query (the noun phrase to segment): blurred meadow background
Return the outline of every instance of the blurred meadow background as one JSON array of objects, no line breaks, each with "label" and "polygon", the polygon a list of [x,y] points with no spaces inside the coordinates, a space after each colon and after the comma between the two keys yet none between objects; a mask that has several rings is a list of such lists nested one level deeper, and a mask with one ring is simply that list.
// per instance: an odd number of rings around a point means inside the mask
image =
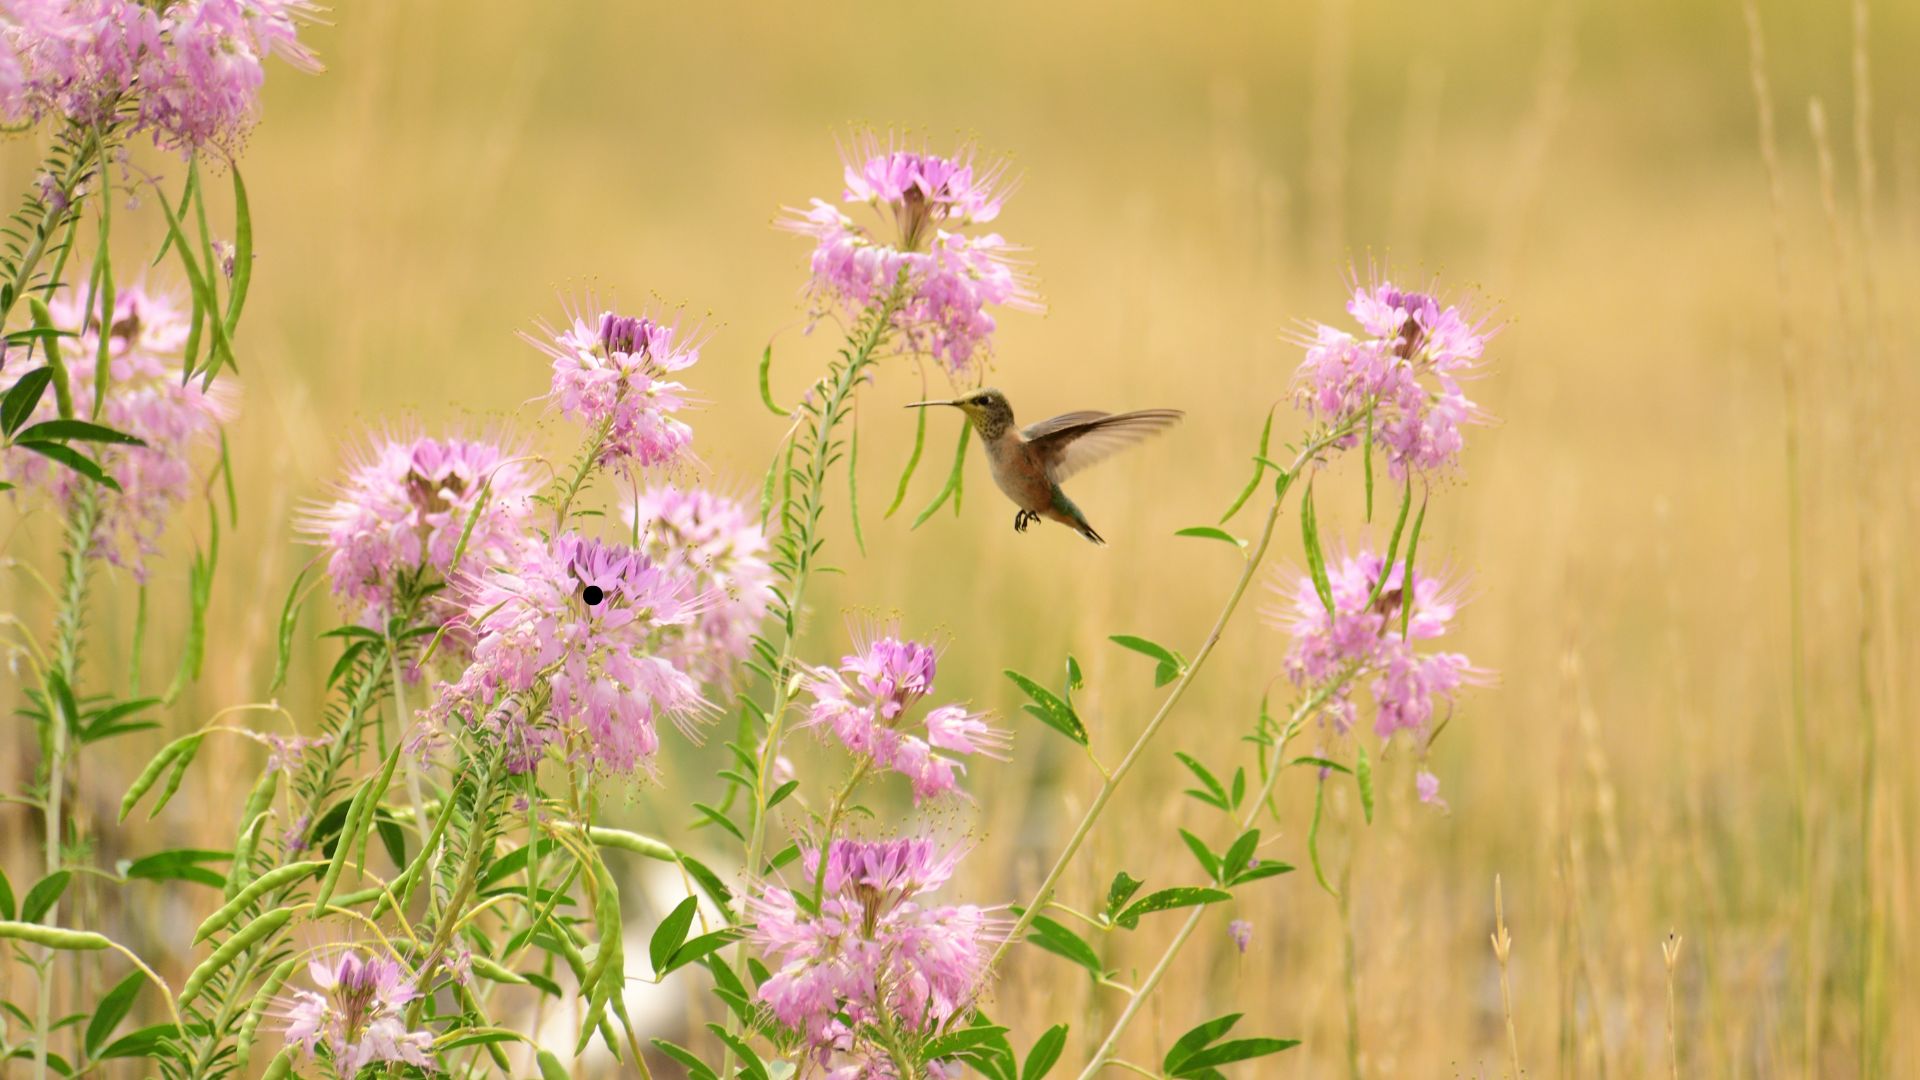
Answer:
[{"label": "blurred meadow background", "polygon": [[[1238,568],[1227,548],[1171,535],[1216,518],[1241,485],[1270,404],[1280,438],[1305,427],[1287,404],[1296,318],[1343,322],[1344,274],[1372,262],[1472,297],[1504,323],[1473,396],[1500,420],[1470,432],[1465,467],[1428,516],[1421,550],[1474,574],[1459,647],[1500,680],[1465,697],[1434,753],[1450,814],[1415,802],[1411,761],[1388,760],[1376,822],[1331,786],[1324,846],[1339,904],[1304,869],[1312,774],[1283,780],[1285,823],[1267,853],[1303,867],[1212,915],[1124,1046],[1145,1061],[1202,1018],[1244,1010],[1246,1032],[1305,1040],[1241,1076],[1503,1076],[1512,1073],[1492,933],[1494,876],[1502,877],[1519,1061],[1532,1076],[1669,1076],[1669,986],[1680,1076],[1920,1076],[1916,663],[1914,302],[1920,271],[1920,7],[1881,0],[1759,3],[1780,202],[1762,154],[1749,29],[1737,0],[1401,3],[833,5],[456,4],[344,4],[308,36],[330,69],[317,79],[277,71],[245,162],[260,251],[240,353],[243,413],[229,433],[242,520],[222,535],[204,675],[150,732],[91,758],[81,786],[101,865],[166,846],[222,847],[261,761],[237,740],[209,744],[181,796],[156,821],[111,825],[124,786],[166,737],[266,693],[282,597],[310,554],[294,528],[362,432],[389,426],[511,428],[557,457],[572,445],[539,415],[546,361],[514,335],[589,289],[629,307],[681,308],[712,335],[688,380],[706,401],[695,443],[715,481],[755,493],[783,424],[758,404],[757,361],[771,340],[775,394],[791,401],[827,362],[836,335],[802,333],[806,242],[769,227],[779,207],[839,194],[835,137],[862,123],[1010,156],[1023,183],[996,228],[1027,249],[1050,312],[1003,314],[991,376],[1027,422],[1076,408],[1181,407],[1186,425],[1073,483],[1107,549],[1050,526],[1017,536],[974,448],[962,507],[908,528],[943,476],[959,416],[932,415],[926,460],[901,513],[884,520],[924,386],[912,364],[892,360],[860,400],[863,556],[854,548],[838,477],[829,550],[846,570],[813,595],[810,658],[838,657],[852,621],[890,617],[945,638],[941,691],[998,710],[1019,733],[1014,762],[973,769],[974,802],[939,813],[976,844],[962,898],[993,904],[1028,896],[1099,778],[1020,711],[1003,667],[1055,681],[1070,651],[1089,677],[1078,703],[1103,758],[1118,756],[1158,703],[1145,662],[1105,641],[1122,632],[1196,649]],[[1118,868],[1164,886],[1195,874],[1174,830],[1202,819],[1173,751],[1251,764],[1242,736],[1280,666],[1285,639],[1247,609],[1063,887],[1062,900],[1091,902]],[[1067,962],[1022,949],[988,1010],[1026,1042],[1055,1019],[1073,1022],[1075,1063],[1121,1004]],[[180,977],[206,897],[141,882],[100,894],[99,922]],[[616,813],[635,828],[686,838],[692,801],[716,796],[722,751],[670,739],[663,774]],[[98,594],[93,680],[165,685],[178,642],[150,640],[136,677],[126,647],[140,589],[123,574]],[[334,620],[323,592],[307,605],[283,706],[311,717],[337,646],[313,639]],[[203,515],[185,514],[146,592],[153,626],[178,626],[192,542],[208,540]],[[673,981],[642,1033],[689,1041],[716,1006]],[[50,560],[56,523],[43,515],[6,526],[12,558]],[[1112,942],[1123,981],[1157,957],[1172,922]],[[0,839],[9,871],[39,857],[26,811],[6,809]],[[1332,535],[1363,535],[1357,477],[1320,511]],[[0,757],[8,788],[22,787],[36,755],[24,723]],[[13,574],[0,575],[0,605],[41,626],[45,605]],[[40,147],[0,144],[7,181],[26,184]],[[1226,935],[1229,917],[1255,926],[1244,957]],[[1670,984],[1661,944],[1683,939]]]}]

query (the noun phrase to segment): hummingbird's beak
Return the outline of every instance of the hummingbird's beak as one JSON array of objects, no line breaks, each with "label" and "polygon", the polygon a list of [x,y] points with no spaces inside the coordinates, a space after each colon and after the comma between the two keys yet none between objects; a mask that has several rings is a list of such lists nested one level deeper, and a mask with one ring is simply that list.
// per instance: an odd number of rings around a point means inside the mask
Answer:
[{"label": "hummingbird's beak", "polygon": [[908,408],[922,408],[936,406],[949,406],[958,407],[958,402],[953,400],[931,400],[912,403],[904,406]]}]

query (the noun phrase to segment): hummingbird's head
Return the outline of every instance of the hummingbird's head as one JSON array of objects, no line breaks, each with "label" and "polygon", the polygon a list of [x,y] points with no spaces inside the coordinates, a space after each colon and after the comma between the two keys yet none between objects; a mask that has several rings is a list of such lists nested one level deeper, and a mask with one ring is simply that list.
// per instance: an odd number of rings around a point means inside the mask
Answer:
[{"label": "hummingbird's head", "polygon": [[983,387],[951,400],[918,402],[908,407],[922,407],[945,405],[960,409],[984,438],[996,438],[1014,424],[1014,414],[1004,394],[994,388]]}]

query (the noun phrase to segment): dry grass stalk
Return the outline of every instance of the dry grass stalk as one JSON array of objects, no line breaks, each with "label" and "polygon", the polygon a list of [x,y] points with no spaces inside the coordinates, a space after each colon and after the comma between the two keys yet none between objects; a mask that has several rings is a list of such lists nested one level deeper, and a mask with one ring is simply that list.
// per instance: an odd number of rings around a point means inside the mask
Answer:
[{"label": "dry grass stalk", "polygon": [[1667,1031],[1671,1080],[1679,1080],[1680,1074],[1677,1044],[1677,1014],[1675,980],[1682,939],[1680,935],[1671,932],[1661,944],[1666,970],[1667,1018]]},{"label": "dry grass stalk", "polygon": [[1502,998],[1512,1073],[1516,1080],[1522,1076],[1513,1011],[1509,969],[1509,959],[1511,948],[1511,939],[1504,921],[1504,908],[1500,875],[1496,875],[1494,885],[1496,921],[1495,931],[1491,936],[1492,945],[1500,970]]}]

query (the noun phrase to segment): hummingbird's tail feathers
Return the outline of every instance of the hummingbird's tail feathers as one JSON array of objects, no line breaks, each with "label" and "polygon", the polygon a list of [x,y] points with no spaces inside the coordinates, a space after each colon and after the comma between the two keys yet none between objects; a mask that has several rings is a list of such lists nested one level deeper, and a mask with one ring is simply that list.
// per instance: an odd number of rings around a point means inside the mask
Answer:
[{"label": "hummingbird's tail feathers", "polygon": [[1105,545],[1104,539],[1091,525],[1083,513],[1065,494],[1056,484],[1052,493],[1052,504],[1057,520],[1073,529],[1081,535],[1097,545]]},{"label": "hummingbird's tail feathers", "polygon": [[1088,523],[1083,518],[1074,525],[1079,533],[1090,541],[1097,545],[1103,546],[1107,543],[1102,536]]}]

